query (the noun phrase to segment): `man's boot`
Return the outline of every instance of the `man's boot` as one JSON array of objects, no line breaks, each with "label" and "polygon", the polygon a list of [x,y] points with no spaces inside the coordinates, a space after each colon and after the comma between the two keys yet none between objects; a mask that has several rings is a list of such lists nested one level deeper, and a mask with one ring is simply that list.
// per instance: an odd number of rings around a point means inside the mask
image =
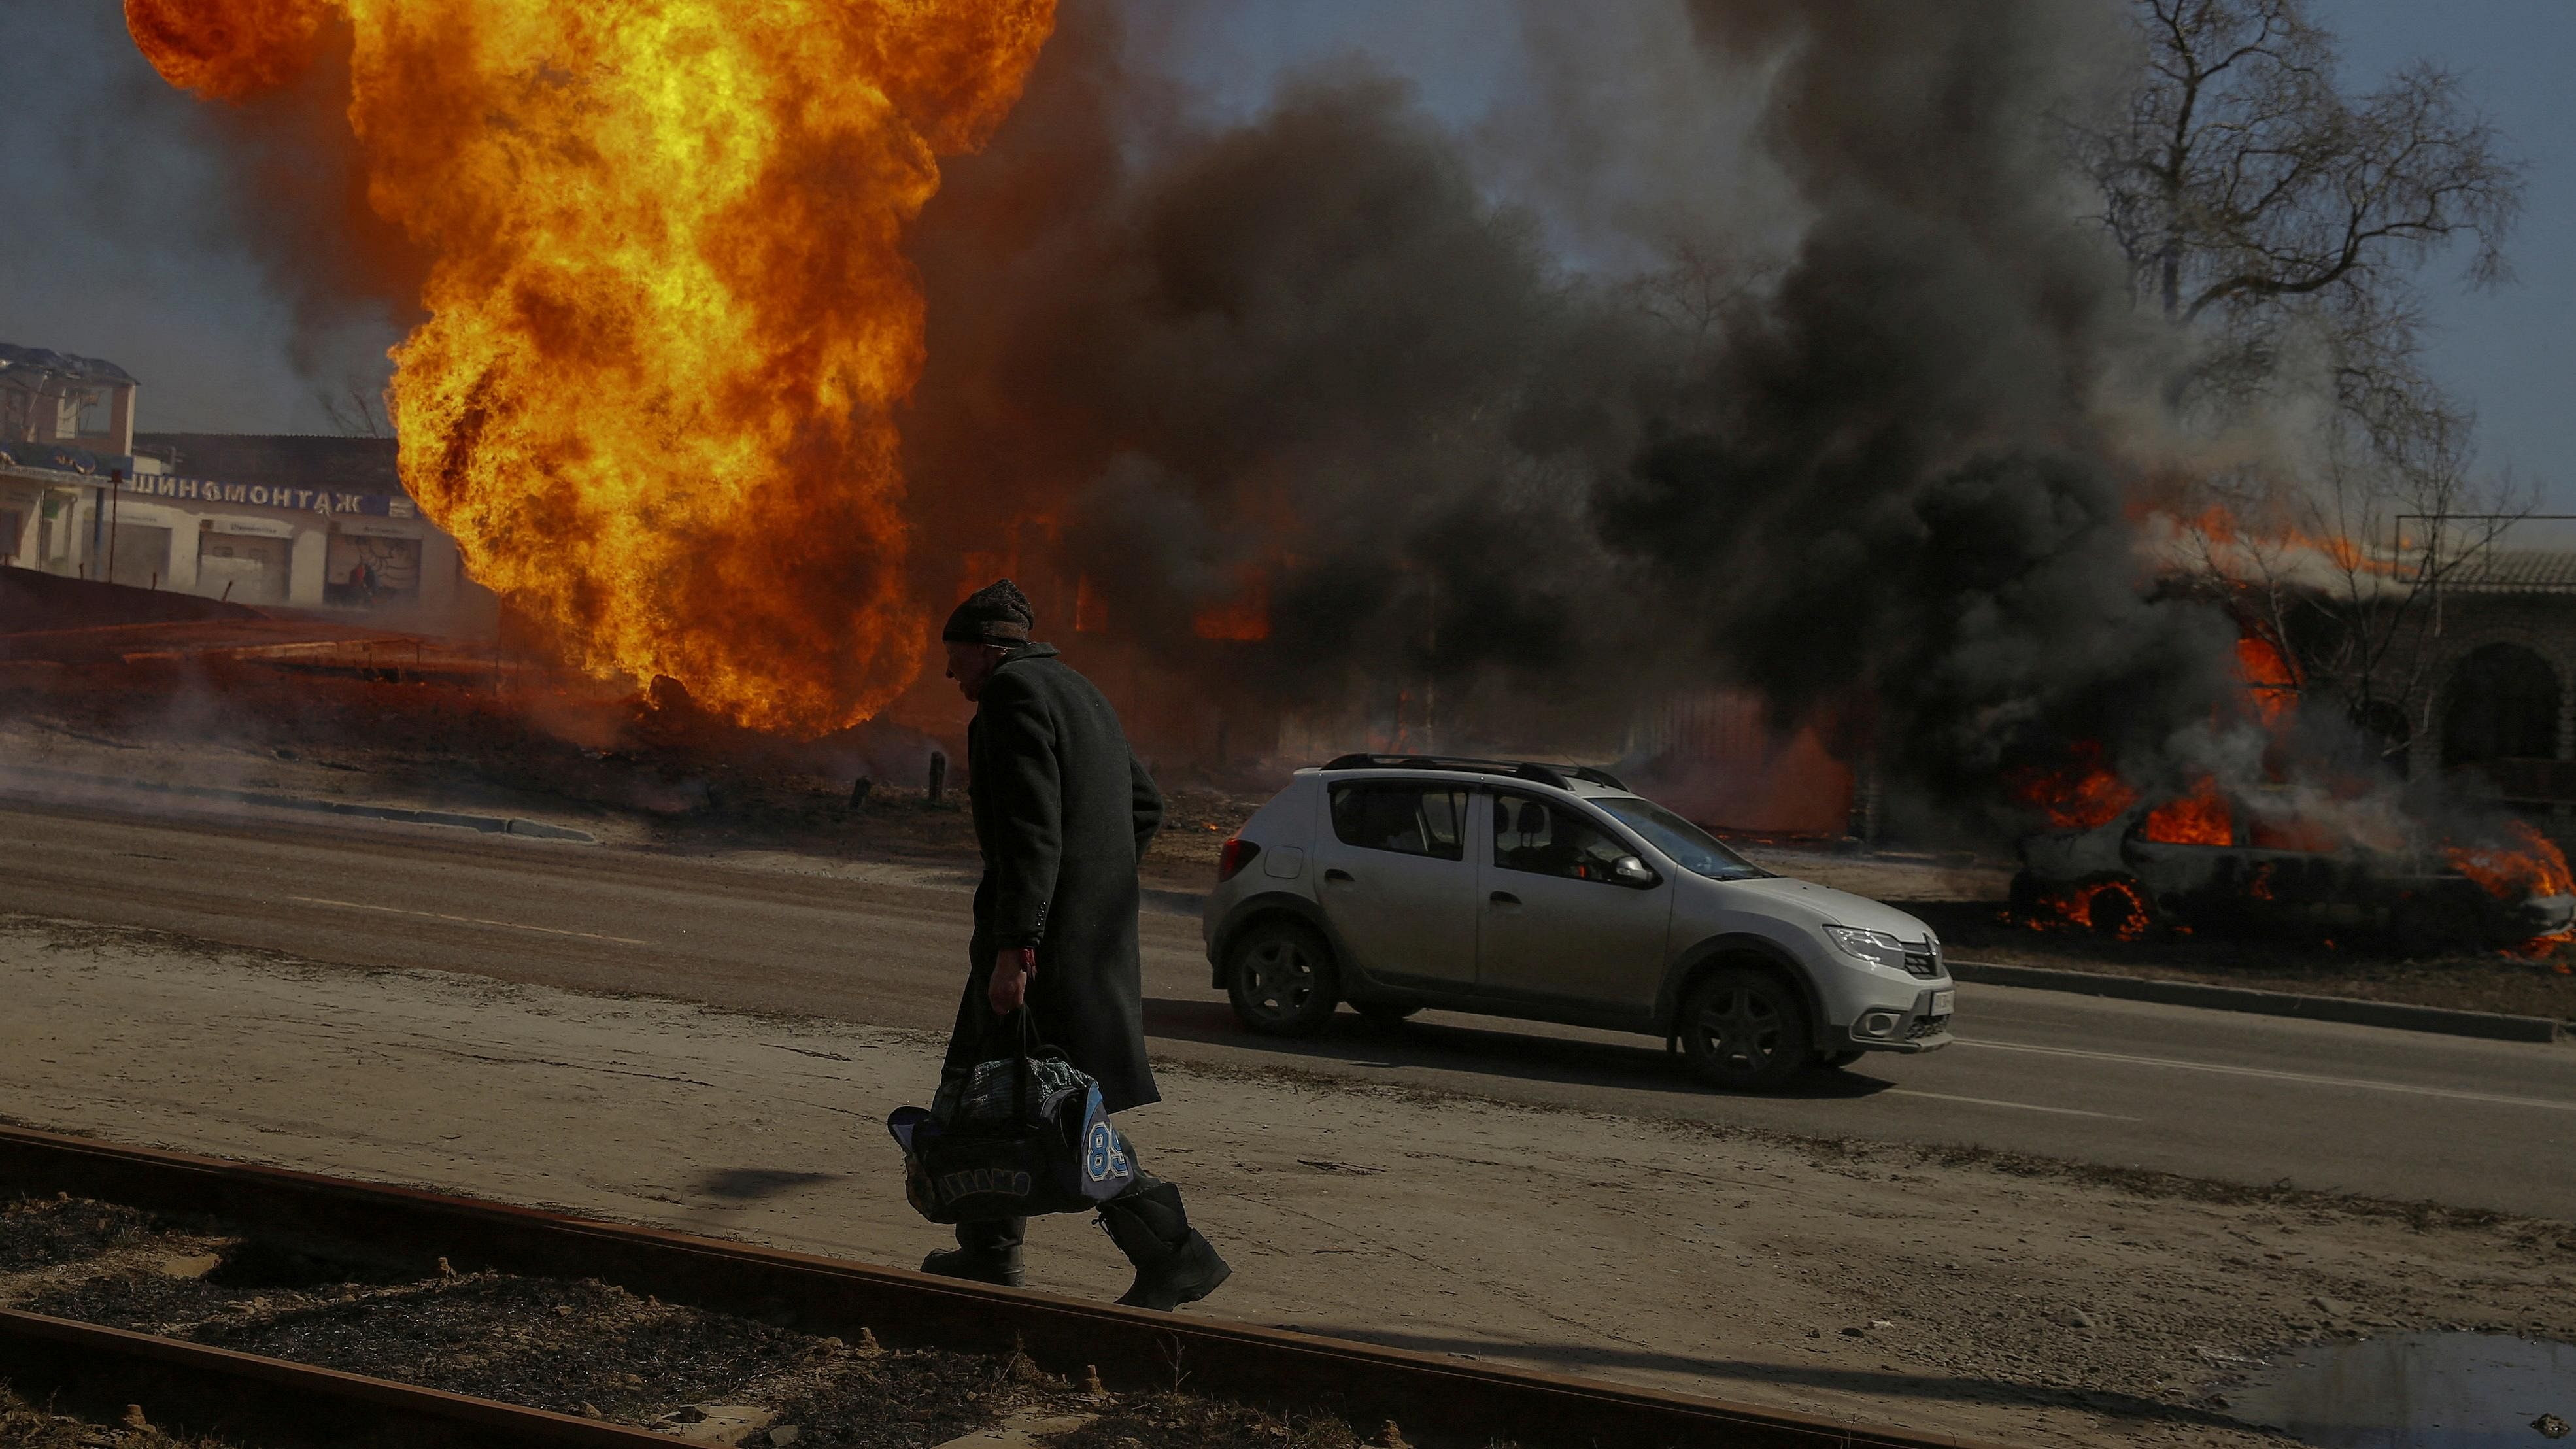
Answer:
[{"label": "man's boot", "polygon": [[1024,1283],[1022,1246],[1026,1227],[1026,1218],[957,1224],[958,1249],[933,1252],[924,1259],[921,1272],[1002,1286],[1019,1287]]},{"label": "man's boot", "polygon": [[1201,1233],[1189,1227],[1178,1188],[1165,1181],[1148,1178],[1100,1207],[1102,1225],[1138,1271],[1130,1290],[1117,1301],[1123,1305],[1167,1311],[1210,1295],[1232,1271]]}]

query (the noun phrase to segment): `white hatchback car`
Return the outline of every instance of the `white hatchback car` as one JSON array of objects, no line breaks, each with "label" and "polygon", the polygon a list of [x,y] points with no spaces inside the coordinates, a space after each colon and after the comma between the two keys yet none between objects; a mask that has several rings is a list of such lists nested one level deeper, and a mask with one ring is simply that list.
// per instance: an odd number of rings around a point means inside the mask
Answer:
[{"label": "white hatchback car", "polygon": [[1316,1032],[1346,999],[1363,1015],[1393,1021],[1428,1007],[1648,1033],[1680,1046],[1701,1076],[1725,1088],[1775,1085],[1813,1061],[1841,1067],[1870,1051],[1921,1052],[1947,1045],[1955,992],[1935,933],[1910,915],[1860,896],[1768,873],[1600,770],[1519,762],[1351,755],[1300,772],[1223,847],[1218,884],[1205,903],[1202,928],[1215,978],[1248,1028],[1281,1036]]}]

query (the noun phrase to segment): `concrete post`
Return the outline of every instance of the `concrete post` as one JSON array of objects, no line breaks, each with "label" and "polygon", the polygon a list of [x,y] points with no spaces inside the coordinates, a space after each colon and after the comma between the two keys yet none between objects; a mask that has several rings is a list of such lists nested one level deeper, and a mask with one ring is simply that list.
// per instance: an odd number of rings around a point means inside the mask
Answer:
[{"label": "concrete post", "polygon": [[287,601],[291,605],[302,607],[319,607],[323,601],[329,537],[324,528],[304,527],[297,529],[291,541]]}]

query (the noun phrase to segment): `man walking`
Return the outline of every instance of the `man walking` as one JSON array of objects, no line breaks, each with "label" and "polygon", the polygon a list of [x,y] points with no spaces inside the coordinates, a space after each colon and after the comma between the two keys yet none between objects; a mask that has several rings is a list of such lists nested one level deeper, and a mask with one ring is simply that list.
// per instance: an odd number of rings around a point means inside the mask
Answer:
[{"label": "man walking", "polygon": [[[1098,1082],[1106,1109],[1116,1113],[1159,1100],[1142,1035],[1137,863],[1162,820],[1160,795],[1130,750],[1115,712],[1095,687],[1030,635],[1034,609],[1007,578],[976,592],[957,608],[942,630],[948,675],[978,708],[968,734],[969,793],[984,872],[975,895],[970,973],[947,1054],[946,1071],[963,1073],[1016,1037],[999,1031],[1005,1018],[1024,1007],[1033,1014],[1038,1036]],[[1137,1270],[1122,1304],[1165,1310],[1208,1296],[1231,1271],[1202,1234],[1189,1226],[1178,1188],[1140,1170],[1132,1187],[1101,1206],[1101,1222]],[[958,1225],[959,1248],[930,1254],[926,1272],[1011,1286],[1021,1284],[1025,1218]]]}]

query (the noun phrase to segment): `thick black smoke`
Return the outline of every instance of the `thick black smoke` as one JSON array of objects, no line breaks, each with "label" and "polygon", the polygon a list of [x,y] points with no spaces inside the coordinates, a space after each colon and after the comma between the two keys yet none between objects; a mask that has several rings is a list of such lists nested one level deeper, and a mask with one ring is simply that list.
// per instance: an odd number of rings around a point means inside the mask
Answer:
[{"label": "thick black smoke", "polygon": [[[1654,395],[1674,392],[1679,342],[1640,311],[1562,273],[1538,242],[1539,223],[1486,197],[1458,141],[1425,119],[1399,84],[1365,74],[1320,75],[1289,86],[1256,124],[1191,132],[1151,86],[1123,73],[1109,16],[1076,6],[995,148],[953,166],[914,243],[930,294],[929,366],[906,429],[928,592],[948,588],[959,551],[990,547],[994,521],[1032,512],[1062,520],[1066,555],[1119,622],[1183,665],[1199,659],[1280,698],[1327,699],[1366,680],[1406,676],[1465,685],[1499,672],[1620,711],[1657,653],[1681,655],[1673,621],[1646,618],[1589,516],[1594,478],[1638,452]],[[1195,612],[1239,596],[1249,570],[1269,580],[1271,638],[1255,649],[1207,646],[1190,628]],[[1588,686],[1617,679],[1617,703]]]},{"label": "thick black smoke", "polygon": [[1766,139],[1817,213],[1774,297],[1741,316],[1711,376],[1717,422],[1660,440],[1596,495],[1604,537],[1705,602],[1709,651],[1777,704],[1794,711],[1857,688],[1877,704],[1881,757],[1906,780],[1944,795],[1980,785],[2008,755],[2092,737],[2140,754],[2207,710],[2226,692],[2233,628],[2213,610],[2153,598],[2125,512],[2127,472],[2101,421],[2122,400],[2105,395],[2151,351],[2108,250],[2069,189],[2052,122],[2124,47],[2115,12],[2052,0],[1983,0],[1932,7],[1829,2],[1788,7],[1704,0],[1695,8],[1709,41],[1752,59],[1777,57]]},{"label": "thick black smoke", "polygon": [[[1122,73],[1109,16],[1078,6],[994,151],[954,165],[916,246],[930,287],[931,365],[910,430],[930,570],[1023,512],[1063,519],[1063,551],[1124,622],[1218,687],[1313,704],[1390,675],[1443,684],[1507,735],[1507,714],[1625,719],[1673,689],[1727,681],[1760,689],[1782,719],[1861,716],[1897,775],[1940,800],[1986,789],[2008,756],[2084,736],[2150,749],[2223,689],[2232,631],[2211,611],[2152,599],[2123,511],[2123,467],[2095,420],[2141,348],[2115,262],[2066,186],[2050,116],[2120,35],[2107,8],[2041,0],[1896,6],[1699,3],[1699,37],[1769,95],[1762,142],[1808,211],[1801,239],[1772,284],[1731,293],[1687,327],[1616,280],[1575,276],[1544,251],[1539,222],[1488,197],[1462,149],[1393,84],[1356,73],[1308,77],[1248,126],[1193,132],[1163,94]],[[1193,611],[1232,595],[1248,567],[1272,578],[1270,640],[1214,649],[1190,634]]]}]

